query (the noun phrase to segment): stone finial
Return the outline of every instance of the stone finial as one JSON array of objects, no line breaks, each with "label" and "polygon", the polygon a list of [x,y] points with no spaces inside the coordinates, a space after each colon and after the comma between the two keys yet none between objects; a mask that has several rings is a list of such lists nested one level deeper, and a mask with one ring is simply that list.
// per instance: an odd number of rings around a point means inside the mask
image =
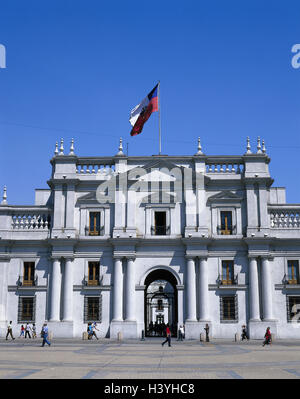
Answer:
[{"label": "stone finial", "polygon": [[5,184],[3,191],[3,199],[1,203],[2,205],[6,205],[7,203],[7,188]]},{"label": "stone finial", "polygon": [[196,154],[194,155],[202,155],[203,154],[202,149],[200,138],[199,136],[198,139],[198,150]]},{"label": "stone finial", "polygon": [[60,146],[60,150],[59,155],[64,155],[64,150],[63,143],[64,141],[62,137],[61,139]]},{"label": "stone finial", "polygon": [[71,143],[69,155],[75,155],[74,150],[74,140],[72,137],[71,142]]},{"label": "stone finial", "polygon": [[258,154],[262,153],[261,148],[260,137],[258,137],[257,140],[257,153],[260,153]]},{"label": "stone finial", "polygon": [[58,155],[58,142],[56,142],[55,149],[55,153],[54,151],[55,156]]},{"label": "stone finial", "polygon": [[266,153],[265,143],[263,139],[262,142],[262,150],[263,154],[267,154]]},{"label": "stone finial", "polygon": [[248,136],[247,139],[247,149],[246,153],[249,154],[253,153],[251,151],[250,140]]},{"label": "stone finial", "polygon": [[122,139],[120,136],[119,147],[119,153],[118,151],[117,155],[124,155],[123,150],[123,146]]}]

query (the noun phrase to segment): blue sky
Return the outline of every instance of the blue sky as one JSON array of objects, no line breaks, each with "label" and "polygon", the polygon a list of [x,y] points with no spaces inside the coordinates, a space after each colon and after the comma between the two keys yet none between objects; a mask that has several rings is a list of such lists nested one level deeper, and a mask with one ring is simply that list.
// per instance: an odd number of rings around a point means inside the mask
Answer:
[{"label": "blue sky", "polygon": [[286,186],[288,203],[300,203],[299,172],[300,134],[300,69],[291,68],[292,46],[300,41],[300,1],[251,0],[239,1],[175,1],[87,1],[75,0],[11,1],[2,2],[0,13],[0,44],[5,45],[7,53],[7,69],[0,69],[0,186],[7,185],[9,204],[33,204],[35,188],[46,188],[51,171],[50,162],[56,142],[63,136],[67,152],[72,136],[75,141],[75,151],[78,156],[116,155],[120,135],[129,148],[129,155],[152,155],[158,153],[158,114],[152,115],[139,136],[130,137],[129,112],[161,80],[161,94],[162,154],[187,155],[196,153],[198,135],[206,155],[240,155],[246,151],[246,136],[251,138],[252,149],[256,148],[257,135],[265,140],[268,154],[271,158],[270,170],[276,186]]}]

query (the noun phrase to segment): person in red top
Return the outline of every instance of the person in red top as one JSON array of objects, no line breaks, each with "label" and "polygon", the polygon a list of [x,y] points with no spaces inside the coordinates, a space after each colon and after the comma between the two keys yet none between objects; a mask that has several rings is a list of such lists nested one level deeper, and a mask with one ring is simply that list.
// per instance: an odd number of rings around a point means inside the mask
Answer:
[{"label": "person in red top", "polygon": [[163,347],[165,343],[168,342],[168,346],[171,347],[171,332],[169,326],[169,324],[167,324],[166,327],[166,339],[162,344]]},{"label": "person in red top", "polygon": [[267,343],[267,345],[271,343],[271,336],[270,327],[267,327],[266,332],[264,338],[265,336],[265,340],[262,346],[265,346]]}]

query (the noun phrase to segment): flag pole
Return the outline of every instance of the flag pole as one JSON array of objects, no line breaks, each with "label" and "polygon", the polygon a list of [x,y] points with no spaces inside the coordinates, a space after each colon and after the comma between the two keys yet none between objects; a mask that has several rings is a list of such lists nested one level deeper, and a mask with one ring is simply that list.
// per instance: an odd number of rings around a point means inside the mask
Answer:
[{"label": "flag pole", "polygon": [[161,123],[160,106],[160,81],[158,81],[158,113],[159,129],[159,155],[161,155]]}]

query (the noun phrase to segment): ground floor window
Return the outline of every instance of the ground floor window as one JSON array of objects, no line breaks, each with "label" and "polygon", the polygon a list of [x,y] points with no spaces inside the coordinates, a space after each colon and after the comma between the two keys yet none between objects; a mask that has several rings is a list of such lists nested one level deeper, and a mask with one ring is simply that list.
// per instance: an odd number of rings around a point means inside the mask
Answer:
[{"label": "ground floor window", "polygon": [[220,321],[223,322],[237,322],[238,320],[238,310],[237,295],[227,296],[222,296],[224,295],[220,296]]},{"label": "ground floor window", "polygon": [[100,296],[85,296],[84,301],[84,321],[85,323],[97,321],[95,322],[101,322],[102,318],[102,295],[98,295]]},{"label": "ground floor window", "polygon": [[20,296],[22,297],[19,297],[18,310],[18,323],[27,322],[35,322],[35,297],[27,297],[29,296],[24,297]]},{"label": "ground floor window", "polygon": [[290,322],[294,321],[299,322],[300,320],[300,296],[287,296],[287,321]]}]

